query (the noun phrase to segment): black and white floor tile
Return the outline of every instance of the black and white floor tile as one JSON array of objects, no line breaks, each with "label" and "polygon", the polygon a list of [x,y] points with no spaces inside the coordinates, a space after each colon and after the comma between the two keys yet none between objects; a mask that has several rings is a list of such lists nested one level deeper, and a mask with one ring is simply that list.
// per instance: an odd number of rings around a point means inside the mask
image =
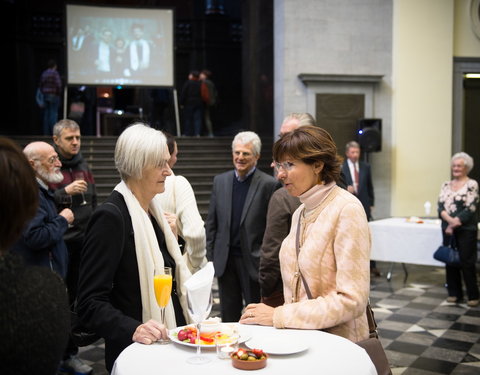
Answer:
[{"label": "black and white floor tile", "polygon": [[[445,272],[443,268],[425,266],[407,265],[408,275],[406,281],[404,272],[400,265],[395,265],[391,280],[387,281],[386,276],[372,278],[370,300],[378,325],[381,340],[392,368],[393,375],[431,375],[436,374],[471,375],[480,374],[480,307],[470,308],[465,303],[453,304],[445,302],[447,294],[444,286]],[[104,343],[100,341],[92,345],[80,349],[79,357],[94,368],[94,375],[107,375],[104,365]],[[211,316],[218,316],[219,312],[217,287],[214,287],[215,304]],[[377,266],[386,275],[391,265],[377,261]]]}]

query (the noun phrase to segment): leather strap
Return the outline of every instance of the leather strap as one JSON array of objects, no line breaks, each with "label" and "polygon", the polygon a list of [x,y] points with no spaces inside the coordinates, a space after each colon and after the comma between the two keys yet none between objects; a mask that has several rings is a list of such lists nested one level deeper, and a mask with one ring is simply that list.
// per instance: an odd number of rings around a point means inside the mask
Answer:
[{"label": "leather strap", "polygon": [[[369,338],[378,338],[377,324],[375,320],[373,311],[370,305],[369,300],[366,307],[366,312],[369,329]],[[298,261],[298,257],[300,250],[300,237],[301,221],[301,217],[303,214],[303,210],[299,216],[297,225],[296,240],[296,247],[297,263]],[[299,273],[301,277],[308,299],[313,299],[311,292],[307,283],[299,267]],[[327,199],[325,199],[323,206],[326,206]],[[335,194],[327,201],[329,201],[337,194]]]}]

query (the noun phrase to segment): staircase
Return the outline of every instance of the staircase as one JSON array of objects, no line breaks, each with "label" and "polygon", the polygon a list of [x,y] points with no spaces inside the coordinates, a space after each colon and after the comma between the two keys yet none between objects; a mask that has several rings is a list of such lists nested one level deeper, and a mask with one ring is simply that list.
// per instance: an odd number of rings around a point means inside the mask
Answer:
[{"label": "staircase", "polygon": [[[232,160],[231,145],[233,137],[177,137],[178,155],[178,160],[173,169],[175,174],[184,176],[191,184],[195,194],[198,208],[204,220],[206,219],[214,175],[233,169]],[[95,179],[98,198],[98,202],[102,203],[111,192],[114,187],[121,179],[114,165],[114,150],[117,137],[113,136],[96,137],[92,136],[83,136],[81,150],[91,169]],[[273,173],[270,167],[272,143],[272,139],[262,139],[262,154],[258,164],[259,168],[269,174]],[[22,148],[29,142],[41,140],[51,143],[51,138],[42,136],[11,136]]]}]

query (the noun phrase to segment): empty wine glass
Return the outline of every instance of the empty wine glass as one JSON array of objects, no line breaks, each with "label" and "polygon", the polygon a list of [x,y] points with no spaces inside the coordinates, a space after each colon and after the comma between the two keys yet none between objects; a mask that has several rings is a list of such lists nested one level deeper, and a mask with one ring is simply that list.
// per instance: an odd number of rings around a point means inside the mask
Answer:
[{"label": "empty wine glass", "polygon": [[191,316],[195,323],[197,330],[197,335],[196,342],[197,346],[196,355],[187,359],[187,362],[193,364],[204,364],[210,362],[210,358],[201,355],[201,341],[200,336],[201,322],[207,318],[210,313],[212,307],[213,301],[212,293],[211,292],[206,296],[200,296],[188,290],[187,293],[187,297],[188,309]]},{"label": "empty wine glass", "polygon": [[[74,173],[74,179],[76,180],[85,181],[84,173],[80,171]],[[87,204],[87,202],[85,198],[85,196],[83,192],[81,192],[82,198],[82,202],[79,204],[82,206]]]},{"label": "empty wine glass", "polygon": [[[63,194],[61,195],[60,195],[57,202],[58,206],[59,212],[66,208],[72,209],[72,196],[68,194]],[[67,227],[72,228],[73,226],[74,225],[69,223]]]}]

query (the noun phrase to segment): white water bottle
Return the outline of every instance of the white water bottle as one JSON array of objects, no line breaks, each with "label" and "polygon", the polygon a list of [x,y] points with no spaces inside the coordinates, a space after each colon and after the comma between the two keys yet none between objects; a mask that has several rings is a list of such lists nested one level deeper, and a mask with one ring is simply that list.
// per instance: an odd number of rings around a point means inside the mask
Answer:
[{"label": "white water bottle", "polygon": [[430,201],[426,201],[424,204],[424,207],[426,216],[429,216],[431,212],[431,205]]}]

